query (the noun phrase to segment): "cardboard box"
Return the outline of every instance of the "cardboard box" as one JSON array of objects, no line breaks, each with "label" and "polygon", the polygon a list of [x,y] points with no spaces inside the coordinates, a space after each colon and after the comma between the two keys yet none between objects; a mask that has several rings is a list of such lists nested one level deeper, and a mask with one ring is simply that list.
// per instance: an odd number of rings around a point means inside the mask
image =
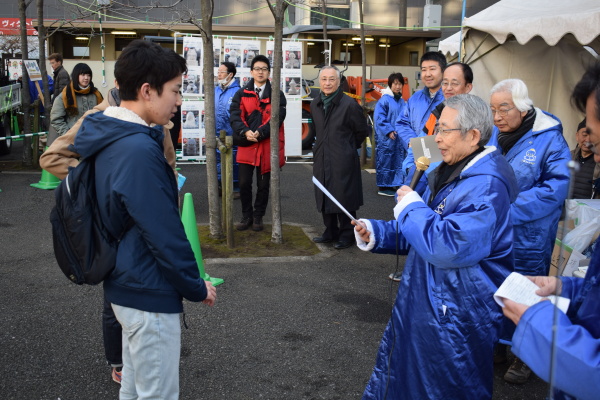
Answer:
[{"label": "cardboard box", "polygon": [[[573,276],[573,272],[579,268],[581,261],[587,259],[584,255],[569,246],[565,245],[557,238],[554,247],[551,258],[551,262],[549,276],[567,276],[569,277]],[[562,247],[562,253],[560,252]]]}]

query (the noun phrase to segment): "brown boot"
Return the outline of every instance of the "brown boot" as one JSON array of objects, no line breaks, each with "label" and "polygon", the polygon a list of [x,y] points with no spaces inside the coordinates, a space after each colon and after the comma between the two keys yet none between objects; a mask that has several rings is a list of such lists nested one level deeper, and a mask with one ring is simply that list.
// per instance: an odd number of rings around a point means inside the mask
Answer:
[{"label": "brown boot", "polygon": [[248,229],[252,224],[252,218],[248,217],[243,217],[240,223],[236,224],[236,226],[235,226],[238,231],[243,231]]},{"label": "brown boot", "polygon": [[262,217],[254,217],[254,221],[252,225],[252,230],[255,231],[262,231],[264,228],[262,221]]}]

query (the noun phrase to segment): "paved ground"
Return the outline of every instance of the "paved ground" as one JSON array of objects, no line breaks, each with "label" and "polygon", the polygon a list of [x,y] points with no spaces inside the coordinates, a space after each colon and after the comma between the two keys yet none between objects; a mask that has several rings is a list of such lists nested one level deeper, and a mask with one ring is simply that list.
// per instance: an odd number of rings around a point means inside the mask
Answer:
[{"label": "paved ground", "polygon": [[[299,261],[207,263],[207,272],[212,276],[224,278],[226,283],[218,287],[218,304],[210,309],[200,304],[185,304],[188,329],[184,329],[181,368],[181,399],[359,399],[372,369],[378,344],[389,315],[397,287],[385,277],[396,268],[396,256],[370,255],[352,247],[343,251],[328,250],[330,254]],[[53,257],[48,217],[53,201],[53,192],[35,189],[28,185],[39,181],[40,173],[0,173],[0,344],[0,399],[51,400],[117,399],[119,386],[112,382],[104,360],[101,333],[101,287],[81,287],[71,284],[61,273]],[[285,222],[303,224],[320,231],[321,218],[314,208],[310,165],[288,164],[283,170],[283,215]],[[501,380],[506,365],[496,369],[494,399],[545,399],[546,385],[537,378],[522,386],[512,386]],[[208,222],[204,165],[182,165],[182,172],[188,179],[185,188],[193,194],[199,224]],[[376,195],[374,176],[363,172],[365,204],[358,215],[376,218],[390,218],[393,199]],[[20,158],[20,142],[15,142],[13,154],[0,159]]]}]

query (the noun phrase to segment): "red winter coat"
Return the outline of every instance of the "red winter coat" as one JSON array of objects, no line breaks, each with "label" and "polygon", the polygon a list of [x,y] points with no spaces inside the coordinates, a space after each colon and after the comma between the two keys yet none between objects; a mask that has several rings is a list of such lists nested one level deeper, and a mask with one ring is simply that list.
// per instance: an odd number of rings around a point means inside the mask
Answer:
[{"label": "red winter coat", "polygon": [[[249,164],[255,166],[260,166],[261,174],[271,172],[270,143],[271,96],[271,85],[269,81],[265,83],[263,96],[260,101],[254,89],[254,79],[237,92],[233,97],[230,109],[230,121],[233,131],[234,144],[238,145],[237,158],[237,163]],[[279,114],[280,118],[279,139],[279,166],[282,167],[285,163],[285,154],[284,121],[286,114],[286,98],[280,90],[280,107]],[[245,134],[248,130],[259,131],[258,143],[246,140]]]}]

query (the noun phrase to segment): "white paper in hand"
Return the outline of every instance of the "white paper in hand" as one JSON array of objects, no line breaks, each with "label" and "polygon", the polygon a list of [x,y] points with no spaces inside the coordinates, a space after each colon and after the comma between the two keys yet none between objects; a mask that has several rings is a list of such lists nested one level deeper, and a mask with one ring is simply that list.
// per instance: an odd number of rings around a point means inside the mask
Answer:
[{"label": "white paper in hand", "polygon": [[[534,292],[540,288],[524,276],[516,272],[512,272],[505,280],[495,293],[494,296],[495,301],[502,307],[504,307],[503,299],[506,298],[521,304],[531,306],[546,298],[541,297]],[[547,299],[557,306],[560,310],[566,313],[570,303],[570,299],[552,295],[547,297]]]},{"label": "white paper in hand", "polygon": [[353,217],[326,188],[319,182],[317,178],[313,176],[312,179],[313,183],[331,200],[334,204],[354,222],[361,225],[361,227],[365,225]]}]

